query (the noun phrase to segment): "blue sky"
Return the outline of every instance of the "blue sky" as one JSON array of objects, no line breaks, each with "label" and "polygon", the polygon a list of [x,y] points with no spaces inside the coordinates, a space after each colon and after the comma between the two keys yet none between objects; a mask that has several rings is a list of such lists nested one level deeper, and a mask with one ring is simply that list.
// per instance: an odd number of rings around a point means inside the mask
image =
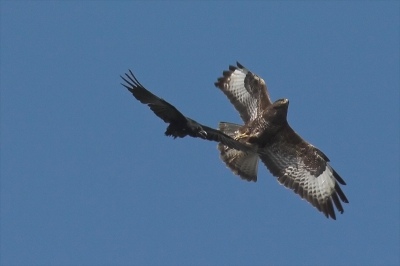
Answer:
[{"label": "blue sky", "polygon": [[[1,265],[143,265],[147,264],[186,265],[297,265],[399,265],[399,1],[247,2],[175,2],[1,1]],[[163,135],[167,125],[131,96],[120,84],[120,75],[132,69],[141,83],[154,93],[170,102],[186,115],[208,126],[217,127],[219,121],[241,122],[238,114],[226,98],[212,83],[236,60],[266,80],[272,100],[287,97],[290,101],[288,121],[301,136],[322,150],[331,160],[331,164],[347,183],[343,188],[350,202],[336,221],[327,219],[309,204],[279,184],[261,163],[258,183],[249,183],[232,174],[219,159],[216,143],[190,138],[174,140]]]}]

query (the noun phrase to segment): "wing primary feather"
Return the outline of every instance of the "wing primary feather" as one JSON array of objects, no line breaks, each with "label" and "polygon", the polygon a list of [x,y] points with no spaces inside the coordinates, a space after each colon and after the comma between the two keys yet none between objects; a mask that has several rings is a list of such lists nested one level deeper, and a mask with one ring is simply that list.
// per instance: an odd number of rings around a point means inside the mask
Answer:
[{"label": "wing primary feather", "polygon": [[331,196],[336,207],[339,212],[342,213],[344,212],[344,210],[339,200],[338,196],[336,192],[334,192]]},{"label": "wing primary feather", "polygon": [[[127,82],[132,86],[137,86],[137,85],[134,79],[133,80],[131,76],[129,76],[126,72],[125,75],[131,82]],[[131,71],[132,70],[129,70],[132,76],[135,78],[135,77]]]},{"label": "wing primary feather", "polygon": [[329,218],[329,212],[328,207],[326,203],[322,203],[320,204],[319,204],[321,208],[321,212],[328,218]]},{"label": "wing primary feather", "polygon": [[293,185],[294,179],[289,177],[288,179],[287,186],[289,188],[293,190],[294,189]]},{"label": "wing primary feather", "polygon": [[[132,93],[132,89],[124,84],[123,83],[119,83],[126,88]],[[127,82],[122,76],[120,77],[122,78]]]},{"label": "wing primary feather", "polygon": [[[122,83],[119,83],[122,85],[126,88],[132,93],[133,93],[133,89],[130,87],[129,87],[126,85]],[[120,76],[123,80],[131,86],[134,87],[134,85],[123,77],[124,76]]]},{"label": "wing primary feather", "polygon": [[236,62],[238,67],[242,69],[244,68],[244,66],[238,62]]},{"label": "wing primary feather", "polygon": [[[229,77],[232,73],[232,71],[223,71],[223,76],[225,77]],[[220,77],[218,80],[221,79]]]},{"label": "wing primary feather", "polygon": [[302,199],[304,199],[304,195],[303,192],[304,194],[303,190],[304,191],[302,186],[299,185],[298,190],[297,192]]},{"label": "wing primary feather", "polygon": [[[230,71],[234,72],[237,68],[237,67],[230,65],[229,68]],[[227,70],[226,72],[228,72]],[[224,72],[225,72],[225,71],[224,70]]]},{"label": "wing primary feather", "polygon": [[[133,82],[140,86],[140,87],[144,88],[144,87],[137,79],[131,70],[129,68],[129,71],[132,76],[134,80]],[[132,80],[132,79],[128,76],[131,80]]]},{"label": "wing primary feather", "polygon": [[282,176],[278,178],[278,181],[282,184],[284,184],[287,178],[287,176],[286,175],[282,175]]},{"label": "wing primary feather", "polygon": [[326,205],[329,215],[332,219],[336,220],[336,216],[333,206],[331,199],[328,199],[326,203]]},{"label": "wing primary feather", "polygon": [[[132,77],[125,73],[126,77],[131,81],[126,80],[123,76],[120,76],[121,78],[131,86],[134,87],[139,87],[144,88],[144,87],[137,79],[131,70],[129,68],[129,71],[132,76]],[[121,83],[121,84],[129,90],[132,91],[132,88],[127,87],[126,85]]]},{"label": "wing primary feather", "polygon": [[[329,162],[330,161],[328,157],[320,150],[314,146],[313,146],[315,149],[318,155],[323,158],[326,162]],[[312,146],[311,143],[310,145]]]},{"label": "wing primary feather", "polygon": [[[131,81],[126,80],[123,76],[120,76],[121,78],[131,86],[134,87],[139,87],[143,88],[145,87],[141,84],[140,83],[136,78],[131,70],[129,70],[129,71],[132,76],[132,77],[130,76],[126,73],[125,72],[126,77]],[[128,88],[126,85],[122,84],[123,85]]]},{"label": "wing primary feather", "polygon": [[304,190],[305,196],[305,200],[306,200],[310,203],[312,203],[310,204],[318,209],[315,205],[315,204],[312,197],[308,191],[306,190]]},{"label": "wing primary feather", "polygon": [[341,178],[337,172],[332,168],[331,167],[332,171],[332,172],[335,178],[340,184],[345,185],[346,185],[345,181]]},{"label": "wing primary feather", "polygon": [[340,199],[345,203],[349,203],[348,199],[347,198],[343,192],[338,184],[336,182],[335,187],[335,189]]},{"label": "wing primary feather", "polygon": [[[312,202],[313,206],[315,206],[320,212],[324,212],[323,211],[319,203],[317,198],[311,197],[311,201],[309,202]],[[326,215],[325,212],[324,214]]]},{"label": "wing primary feather", "polygon": [[298,182],[294,182],[293,184],[293,188],[292,188],[295,193],[298,194],[299,184]]}]

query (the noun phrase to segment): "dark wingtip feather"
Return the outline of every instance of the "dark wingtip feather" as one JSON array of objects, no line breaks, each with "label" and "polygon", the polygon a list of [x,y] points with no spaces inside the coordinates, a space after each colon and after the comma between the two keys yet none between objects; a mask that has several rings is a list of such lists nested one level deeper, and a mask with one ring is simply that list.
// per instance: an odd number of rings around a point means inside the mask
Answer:
[{"label": "dark wingtip feather", "polygon": [[132,93],[133,93],[133,88],[135,88],[135,86],[130,82],[122,76],[120,76],[127,84],[131,86],[132,87],[130,87],[125,84],[121,83],[121,85],[122,85],[126,88]]},{"label": "dark wingtip feather", "polygon": [[237,61],[236,63],[239,68],[242,69],[245,67]]},{"label": "dark wingtip feather", "polygon": [[325,203],[321,203],[323,204],[318,204],[319,208],[320,206],[320,211],[327,217],[325,218],[329,218],[329,213],[327,208],[327,204]]},{"label": "dark wingtip feather", "polygon": [[332,171],[335,178],[340,184],[345,185],[346,185],[346,183],[332,167]]},{"label": "dark wingtip feather", "polygon": [[[237,67],[230,65],[229,68],[230,71],[233,72],[238,69],[237,68]],[[227,70],[226,72],[228,72]],[[225,71],[224,70],[224,72],[225,72]]]},{"label": "dark wingtip feather", "polygon": [[[135,85],[139,86],[140,87],[144,88],[144,87],[137,79],[131,70],[129,68],[129,71],[134,80],[133,83],[134,81]],[[128,75],[127,76],[132,80]]]},{"label": "dark wingtip feather", "polygon": [[325,217],[329,219],[329,214],[326,208],[326,206],[324,203],[322,206],[318,206],[321,208],[319,208],[320,212],[322,212],[325,216]]},{"label": "dark wingtip feather", "polygon": [[349,202],[347,198],[343,192],[338,184],[336,182],[335,187],[335,189],[339,197],[342,201],[342,202],[346,203],[350,203]]},{"label": "dark wingtip feather", "polygon": [[[309,193],[308,197],[309,201],[314,207],[318,209],[318,211],[323,212],[321,207],[319,203],[318,202],[317,198],[315,198],[311,195]],[[324,215],[326,215],[325,212]]]},{"label": "dark wingtip feather", "polygon": [[331,199],[328,199],[327,203],[325,204],[327,204],[327,208],[329,215],[332,219],[336,220],[336,216],[333,206]]},{"label": "dark wingtip feather", "polygon": [[222,89],[226,81],[226,78],[224,77],[220,77],[222,78],[218,78],[217,82],[214,83],[214,85],[218,88]]},{"label": "dark wingtip feather", "polygon": [[328,157],[320,150],[318,148],[314,147],[316,150],[316,151],[320,157],[321,156],[326,162],[329,162],[330,161]]},{"label": "dark wingtip feather", "polygon": [[130,88],[124,84],[120,83],[125,87],[131,92],[133,92],[133,89],[138,88],[144,88],[144,87],[137,79],[131,70],[129,69],[130,76],[128,73],[125,73],[125,75],[128,79],[122,76],[119,76],[132,88]]},{"label": "dark wingtip feather", "polygon": [[223,76],[226,77],[230,77],[232,73],[234,70],[230,71],[232,70],[228,71],[223,71]]},{"label": "dark wingtip feather", "polygon": [[331,196],[336,207],[338,211],[342,214],[344,211],[344,210],[339,200],[338,196],[336,192],[334,192]]},{"label": "dark wingtip feather", "polygon": [[122,83],[119,83],[126,88],[132,93],[132,89],[126,85]]}]

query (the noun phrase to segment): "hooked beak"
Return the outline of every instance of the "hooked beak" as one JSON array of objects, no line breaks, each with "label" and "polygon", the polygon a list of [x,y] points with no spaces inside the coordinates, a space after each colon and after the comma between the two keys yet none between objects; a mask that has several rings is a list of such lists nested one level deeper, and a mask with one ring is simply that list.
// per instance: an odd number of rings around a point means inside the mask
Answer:
[{"label": "hooked beak", "polygon": [[207,135],[207,134],[204,130],[200,130],[199,133],[200,137],[204,139],[206,139]]}]

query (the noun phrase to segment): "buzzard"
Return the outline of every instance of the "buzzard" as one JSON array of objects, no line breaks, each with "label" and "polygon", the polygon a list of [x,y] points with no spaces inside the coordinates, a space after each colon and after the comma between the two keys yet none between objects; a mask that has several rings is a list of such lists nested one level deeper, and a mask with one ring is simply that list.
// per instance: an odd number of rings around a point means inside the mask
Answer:
[{"label": "buzzard", "polygon": [[237,67],[231,65],[228,71],[224,71],[222,76],[215,84],[227,97],[239,113],[244,123],[244,126],[225,122],[219,123],[219,130],[231,137],[245,144],[252,146],[257,152],[245,152],[234,150],[220,142],[217,146],[220,152],[220,158],[233,173],[248,181],[257,181],[257,174],[259,157],[273,176],[277,177],[278,182],[291,190],[310,203],[328,218],[336,219],[333,203],[340,214],[344,212],[341,202],[349,203],[339,184],[346,185],[346,183],[328,163],[329,159],[323,152],[300,137],[290,126],[287,121],[287,115],[289,103],[288,99],[279,99],[272,103],[269,96],[266,84],[263,79],[254,74],[237,62]]},{"label": "buzzard", "polygon": [[169,103],[153,94],[144,87],[135,77],[131,70],[129,70],[130,74],[125,73],[127,79],[122,76],[121,77],[128,85],[120,83],[129,90],[136,99],[142,103],[148,105],[153,112],[165,122],[169,124],[165,133],[166,136],[172,136],[174,139],[178,137],[182,138],[186,136],[190,136],[196,138],[201,138],[206,140],[219,142],[230,148],[237,150],[255,152],[252,148],[228,136],[220,131],[203,125],[185,116]]}]

